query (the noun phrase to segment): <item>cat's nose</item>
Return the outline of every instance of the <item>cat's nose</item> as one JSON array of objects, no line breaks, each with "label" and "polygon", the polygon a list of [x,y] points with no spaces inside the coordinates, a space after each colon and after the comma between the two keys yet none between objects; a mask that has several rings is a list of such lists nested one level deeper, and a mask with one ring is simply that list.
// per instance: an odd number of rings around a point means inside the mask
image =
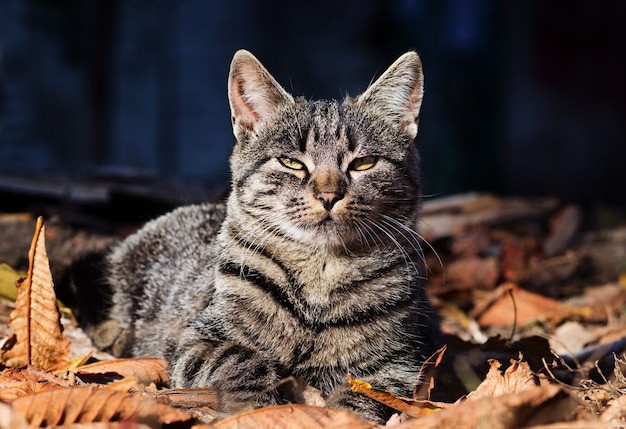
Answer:
[{"label": "cat's nose", "polygon": [[320,191],[317,195],[318,200],[322,203],[323,207],[328,211],[332,209],[336,202],[343,199],[344,195],[342,192],[334,191]]}]

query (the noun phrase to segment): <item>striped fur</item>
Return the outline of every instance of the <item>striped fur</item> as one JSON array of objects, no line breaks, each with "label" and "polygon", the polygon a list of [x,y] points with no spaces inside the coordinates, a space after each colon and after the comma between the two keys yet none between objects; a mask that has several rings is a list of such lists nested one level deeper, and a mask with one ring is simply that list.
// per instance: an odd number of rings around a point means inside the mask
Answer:
[{"label": "striped fur", "polygon": [[235,55],[229,78],[229,93],[236,143],[231,157],[232,189],[226,205],[202,205],[183,207],[150,223],[115,249],[109,258],[110,283],[115,291],[111,315],[125,330],[124,355],[162,355],[171,362],[172,382],[179,386],[213,385],[219,389],[222,409],[228,413],[246,406],[277,404],[295,400],[279,381],[289,376],[301,377],[322,392],[330,405],[352,408],[371,419],[383,422],[390,410],[350,391],[346,383],[347,373],[403,395],[410,395],[421,363],[439,344],[437,323],[423,291],[424,266],[415,228],[420,198],[419,158],[413,142],[422,95],[422,72],[418,55],[411,52],[404,55],[361,96],[341,102],[297,100],[287,94],[252,55],[242,50]]}]

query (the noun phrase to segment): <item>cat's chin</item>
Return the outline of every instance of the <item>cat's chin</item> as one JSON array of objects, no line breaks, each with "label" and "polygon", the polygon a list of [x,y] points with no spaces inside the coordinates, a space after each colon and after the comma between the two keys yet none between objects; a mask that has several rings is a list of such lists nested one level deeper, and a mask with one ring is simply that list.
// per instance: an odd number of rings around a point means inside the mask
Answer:
[{"label": "cat's chin", "polygon": [[358,235],[356,231],[347,225],[328,218],[302,230],[299,238],[302,243],[315,248],[326,251],[333,251],[337,250],[342,251],[353,248],[357,241]]}]

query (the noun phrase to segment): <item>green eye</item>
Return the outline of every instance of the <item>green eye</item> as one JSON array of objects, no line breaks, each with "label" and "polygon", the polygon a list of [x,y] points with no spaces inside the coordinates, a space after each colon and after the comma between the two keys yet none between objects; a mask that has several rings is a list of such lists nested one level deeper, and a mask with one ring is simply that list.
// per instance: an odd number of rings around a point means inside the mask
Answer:
[{"label": "green eye", "polygon": [[352,161],[349,167],[350,170],[357,171],[362,171],[367,170],[373,167],[377,163],[378,157],[376,156],[364,156],[366,157],[357,158]]},{"label": "green eye", "polygon": [[282,157],[278,157],[278,161],[284,166],[287,168],[295,170],[304,170],[306,169],[305,165],[301,162],[295,159],[287,157],[281,156]]}]

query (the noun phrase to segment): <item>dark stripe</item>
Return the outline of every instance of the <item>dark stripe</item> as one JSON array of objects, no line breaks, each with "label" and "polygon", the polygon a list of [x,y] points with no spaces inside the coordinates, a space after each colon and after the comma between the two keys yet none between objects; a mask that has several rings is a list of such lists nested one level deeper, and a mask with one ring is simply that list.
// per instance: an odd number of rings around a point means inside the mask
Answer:
[{"label": "dark stripe", "polygon": [[223,365],[229,360],[234,357],[237,357],[237,363],[241,363],[243,362],[252,355],[252,351],[244,348],[237,345],[233,345],[224,350],[223,350],[219,356],[215,360],[211,366],[212,372]]},{"label": "dark stripe", "polygon": [[346,129],[346,135],[348,142],[348,150],[353,153],[356,149],[357,143],[357,138],[351,126],[347,126]]},{"label": "dark stripe", "polygon": [[219,265],[219,271],[223,274],[237,277],[252,284],[266,293],[280,306],[296,318],[305,326],[309,326],[310,324],[305,315],[298,309],[279,285],[257,271],[249,267],[232,262],[228,262]]},{"label": "dark stripe", "polygon": [[301,130],[301,134],[298,137],[298,145],[300,152],[305,153],[306,153],[306,148],[309,132],[310,134],[310,129],[305,129],[307,130]]},{"label": "dark stripe", "polygon": [[417,284],[413,286],[410,294],[402,299],[381,305],[373,305],[362,309],[349,315],[324,322],[319,321],[307,316],[304,311],[308,306],[300,300],[296,302],[276,283],[252,268],[231,262],[220,264],[219,270],[223,274],[233,276],[247,281],[266,293],[282,308],[298,320],[301,325],[318,333],[329,328],[335,328],[348,327],[374,321],[379,318],[401,311],[412,305],[421,294],[420,285]]},{"label": "dark stripe", "polygon": [[[188,356],[186,355],[181,356],[184,360],[184,374],[185,380],[194,380],[197,374],[205,362],[204,360],[204,356],[200,355],[201,356],[195,356],[191,359],[184,359]],[[180,357],[177,362],[177,366],[180,365]]]},{"label": "dark stripe", "polygon": [[236,187],[240,189],[247,181],[251,176],[257,172],[260,166],[267,162],[271,158],[263,158],[255,163],[253,166],[244,172],[242,177],[236,182]]}]

